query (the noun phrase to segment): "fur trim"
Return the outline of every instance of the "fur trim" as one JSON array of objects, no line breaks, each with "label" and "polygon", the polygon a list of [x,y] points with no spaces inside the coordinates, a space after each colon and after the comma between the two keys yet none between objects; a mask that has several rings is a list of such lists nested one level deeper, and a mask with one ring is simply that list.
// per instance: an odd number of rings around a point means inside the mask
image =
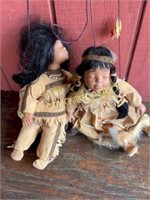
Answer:
[{"label": "fur trim", "polygon": [[146,114],[144,114],[139,120],[135,126],[129,129],[131,130],[127,131],[121,131],[121,132],[116,130],[112,128],[109,129],[111,135],[114,139],[123,149],[127,149],[128,147],[132,145],[136,145],[137,140],[139,139],[142,134],[142,130],[146,127],[150,126],[150,117]]},{"label": "fur trim", "polygon": [[144,129],[143,127],[143,132],[148,136],[150,137],[150,125],[148,127],[147,125]]},{"label": "fur trim", "polygon": [[113,139],[115,138],[109,137],[103,137],[99,138],[99,145],[100,147],[104,147],[108,148],[112,150],[114,149],[118,149],[119,147],[118,143]]},{"label": "fur trim", "polygon": [[98,139],[100,140],[95,140],[93,139],[88,137],[89,140],[92,141],[92,142],[100,147],[105,147],[110,149],[111,150],[118,149],[119,147],[119,146],[113,138],[109,136],[110,137],[106,137],[102,136]]}]

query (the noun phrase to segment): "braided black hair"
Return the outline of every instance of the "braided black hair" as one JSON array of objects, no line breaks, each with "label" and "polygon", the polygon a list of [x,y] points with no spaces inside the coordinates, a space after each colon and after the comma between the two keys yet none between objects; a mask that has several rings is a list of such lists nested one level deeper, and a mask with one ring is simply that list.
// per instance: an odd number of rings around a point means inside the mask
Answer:
[{"label": "braided black hair", "polygon": [[[48,65],[52,63],[54,59],[54,53],[53,48],[55,43],[59,38],[62,42],[62,40],[58,32],[58,30],[57,26],[52,26],[52,24],[42,21],[38,19],[33,19],[35,20],[31,20],[29,26],[26,25],[26,26],[21,29],[20,34],[19,47],[20,65],[22,68],[22,72],[18,74],[14,74],[12,77],[14,81],[22,86],[26,85],[26,84],[30,83],[40,76],[41,74],[47,70],[48,66]],[[66,70],[68,69],[69,61],[67,61],[61,64],[61,68],[65,69]],[[65,46],[66,48],[66,44],[62,44]]]}]

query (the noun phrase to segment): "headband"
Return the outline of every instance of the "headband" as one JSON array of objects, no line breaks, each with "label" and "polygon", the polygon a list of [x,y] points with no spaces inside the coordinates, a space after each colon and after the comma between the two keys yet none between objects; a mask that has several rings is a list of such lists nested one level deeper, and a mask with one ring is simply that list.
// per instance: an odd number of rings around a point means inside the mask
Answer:
[{"label": "headband", "polygon": [[87,55],[83,57],[82,60],[83,61],[88,60],[92,61],[95,60],[103,62],[109,63],[114,65],[115,62],[114,62],[113,58],[105,56],[91,55]]}]

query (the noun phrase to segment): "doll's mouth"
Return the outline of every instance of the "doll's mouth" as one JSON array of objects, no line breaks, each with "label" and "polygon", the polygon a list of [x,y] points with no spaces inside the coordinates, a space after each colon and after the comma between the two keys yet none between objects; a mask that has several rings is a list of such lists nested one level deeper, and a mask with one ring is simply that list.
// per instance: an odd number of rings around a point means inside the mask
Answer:
[{"label": "doll's mouth", "polygon": [[100,86],[96,86],[95,85],[94,90],[101,90],[103,88]]}]

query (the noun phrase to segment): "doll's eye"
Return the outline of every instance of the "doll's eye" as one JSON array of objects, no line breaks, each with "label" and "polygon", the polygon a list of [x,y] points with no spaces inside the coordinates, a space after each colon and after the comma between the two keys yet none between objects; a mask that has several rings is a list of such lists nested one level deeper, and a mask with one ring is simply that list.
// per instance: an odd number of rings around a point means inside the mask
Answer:
[{"label": "doll's eye", "polygon": [[105,76],[102,78],[107,79],[109,78],[109,76]]},{"label": "doll's eye", "polygon": [[89,79],[95,79],[95,75],[91,75],[90,74]]}]

